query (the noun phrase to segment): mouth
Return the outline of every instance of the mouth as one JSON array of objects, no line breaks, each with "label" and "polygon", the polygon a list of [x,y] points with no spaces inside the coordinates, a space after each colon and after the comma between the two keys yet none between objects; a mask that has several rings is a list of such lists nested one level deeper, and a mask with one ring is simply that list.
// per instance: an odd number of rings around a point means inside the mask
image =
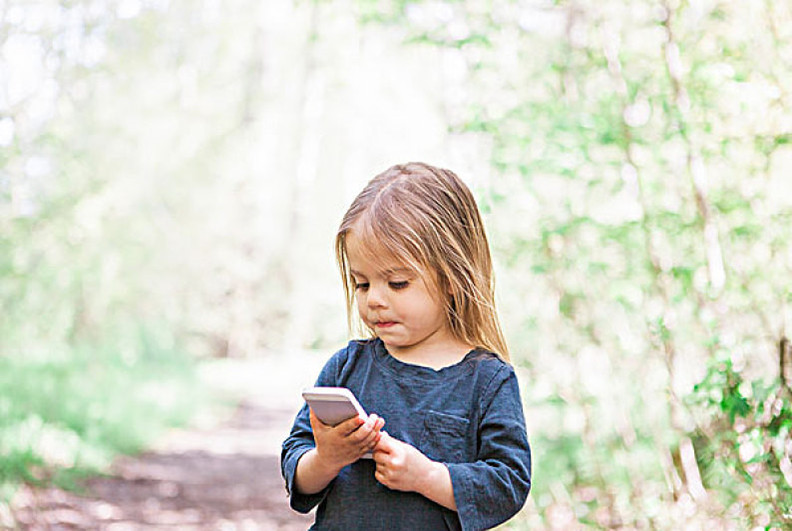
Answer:
[{"label": "mouth", "polygon": [[398,323],[391,321],[380,321],[382,322],[378,322],[374,323],[375,328],[388,328],[393,326]]}]

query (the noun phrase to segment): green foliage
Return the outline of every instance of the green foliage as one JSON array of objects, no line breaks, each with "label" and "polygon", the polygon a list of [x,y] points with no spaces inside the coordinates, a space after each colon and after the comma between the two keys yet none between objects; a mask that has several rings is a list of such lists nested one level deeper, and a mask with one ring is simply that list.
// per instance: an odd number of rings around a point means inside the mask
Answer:
[{"label": "green foliage", "polygon": [[[225,202],[248,223],[251,219],[237,196],[211,189],[220,167],[233,174],[247,164],[215,162],[220,153],[236,158],[236,144],[228,141],[229,131],[244,130],[245,113],[232,111],[238,101],[255,102],[256,95],[234,89],[249,58],[238,56],[233,46],[245,31],[253,32],[248,3],[223,4],[224,21],[235,31],[208,32],[217,21],[196,17],[196,3],[191,0],[153,4],[43,0],[39,2],[12,0],[0,8],[0,54],[2,61],[0,112],[0,499],[6,500],[20,481],[71,487],[78,476],[103,469],[117,452],[137,452],[165,427],[184,422],[201,402],[192,364],[198,356],[230,351],[227,330],[251,329],[276,313],[249,311],[246,305],[260,284],[228,273],[238,265],[237,222],[217,213],[229,210]],[[190,191],[207,185],[211,190],[197,196]],[[235,350],[256,345],[255,339]],[[246,242],[259,239],[246,233]],[[237,307],[231,318],[228,305]]]},{"label": "green foliage", "polygon": [[[344,325],[339,293],[315,289],[317,254],[302,254],[302,248],[326,248],[334,225],[315,215],[358,184],[310,168],[348,173],[379,147],[372,132],[389,129],[370,117],[386,106],[406,116],[395,88],[430,89],[454,141],[485,145],[493,175],[478,188],[498,269],[501,313],[523,383],[536,465],[534,496],[515,526],[678,529],[789,526],[789,398],[778,378],[780,335],[791,328],[792,212],[792,70],[792,13],[787,2],[656,3],[646,0],[531,3],[512,0],[360,0],[349,4],[326,0],[278,3],[240,0],[217,2],[11,2],[3,7],[0,37],[4,69],[31,74],[29,91],[13,95],[6,81],[0,106],[0,373],[0,473],[4,481],[39,481],[137,447],[159,424],[180,419],[178,400],[149,419],[153,395],[180,388],[178,354],[183,346],[196,355],[245,355],[265,345],[303,334],[297,345],[339,339]],[[438,62],[406,73],[379,56],[387,37]],[[358,66],[366,61],[386,63],[377,85]],[[397,122],[398,136],[422,137],[423,124]],[[351,11],[371,29],[352,28]]]},{"label": "green foliage", "polygon": [[[790,51],[792,11],[776,3],[658,4],[641,0],[539,4],[499,0],[476,2],[412,2],[404,14],[405,41],[441,47],[446,56],[466,64],[465,97],[448,111],[455,133],[485,137],[491,142],[491,166],[498,172],[486,194],[487,219],[500,263],[501,308],[517,363],[526,368],[528,420],[536,455],[535,509],[540,519],[524,519],[556,528],[575,527],[576,521],[597,527],[709,528],[789,525],[788,483],[778,468],[789,461],[788,398],[772,381],[779,367],[774,345],[789,327],[792,255],[789,239],[792,155],[788,147],[792,74],[781,67]],[[746,361],[739,371],[718,357],[721,352]],[[477,34],[487,38],[456,45]]]},{"label": "green foliage", "polygon": [[147,333],[141,333],[139,345],[125,345],[127,352],[140,352],[140,357],[125,357],[117,342],[106,342],[99,346],[74,349],[57,358],[34,360],[0,357],[0,483],[5,491],[16,482],[46,483],[52,481],[63,486],[71,486],[71,478],[84,473],[101,470],[116,453],[132,453],[140,450],[165,428],[186,422],[201,402],[192,366],[188,359],[160,344]]},{"label": "green foliage", "polygon": [[707,488],[718,495],[724,505],[738,511],[745,511],[751,524],[784,528],[789,526],[792,512],[792,465],[789,460],[790,431],[792,427],[792,394],[787,386],[779,380],[769,383],[758,380],[746,380],[743,374],[728,356],[720,355],[710,365],[703,380],[686,399],[700,420],[700,426],[692,434],[703,479]]}]

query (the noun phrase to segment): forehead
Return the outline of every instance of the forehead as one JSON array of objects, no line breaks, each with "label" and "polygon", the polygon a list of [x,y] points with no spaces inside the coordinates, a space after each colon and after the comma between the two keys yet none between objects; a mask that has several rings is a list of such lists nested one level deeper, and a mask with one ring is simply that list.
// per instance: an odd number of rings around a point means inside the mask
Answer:
[{"label": "forehead", "polygon": [[345,240],[346,253],[349,261],[350,271],[354,274],[362,274],[366,275],[375,273],[384,275],[388,274],[409,272],[414,273],[418,269],[414,261],[398,256],[384,245],[376,238],[372,236],[367,236],[353,229],[347,232]]}]

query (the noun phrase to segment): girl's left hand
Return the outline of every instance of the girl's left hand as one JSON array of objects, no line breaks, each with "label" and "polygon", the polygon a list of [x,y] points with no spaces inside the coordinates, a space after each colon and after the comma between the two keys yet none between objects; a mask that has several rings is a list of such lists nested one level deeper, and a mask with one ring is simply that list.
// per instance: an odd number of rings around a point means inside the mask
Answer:
[{"label": "girl's left hand", "polygon": [[394,438],[384,431],[380,431],[381,438],[374,449],[373,458],[376,464],[375,479],[390,489],[402,491],[421,491],[422,483],[429,475],[436,463],[432,461],[417,449],[411,445]]}]

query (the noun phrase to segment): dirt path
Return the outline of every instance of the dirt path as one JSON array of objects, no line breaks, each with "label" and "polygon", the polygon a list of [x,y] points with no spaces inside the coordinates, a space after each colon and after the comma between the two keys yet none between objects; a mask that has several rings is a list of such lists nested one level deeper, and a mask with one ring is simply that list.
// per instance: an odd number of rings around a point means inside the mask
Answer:
[{"label": "dirt path", "polygon": [[280,443],[287,432],[300,401],[298,391],[314,379],[321,361],[315,356],[302,355],[299,359],[253,362],[231,362],[210,366],[205,372],[212,387],[246,397],[232,414],[207,426],[171,432],[143,456],[119,458],[113,465],[109,477],[95,478],[86,482],[86,493],[78,494],[57,489],[33,489],[26,487],[18,492],[12,504],[13,515],[18,529],[37,530],[95,529],[121,531],[142,529],[193,530],[295,531],[307,529],[313,520],[312,516],[300,515],[290,510],[279,468]]}]

